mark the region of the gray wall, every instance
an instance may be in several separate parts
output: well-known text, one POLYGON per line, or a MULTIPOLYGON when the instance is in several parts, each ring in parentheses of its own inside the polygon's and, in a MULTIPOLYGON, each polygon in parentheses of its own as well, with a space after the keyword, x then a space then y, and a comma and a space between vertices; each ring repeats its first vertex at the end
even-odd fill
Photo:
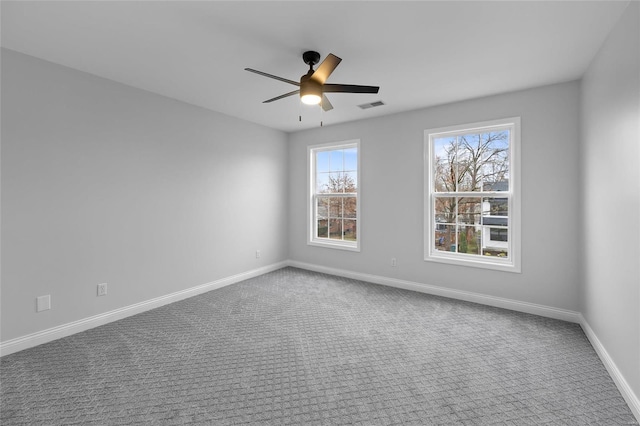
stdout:
POLYGON ((640 397, 640 150, 640 4, 632 1, 618 25, 611 33, 592 63, 582 81, 581 160, 582 182, 582 210, 584 217, 581 245, 583 249, 583 280, 581 312, 635 394, 640 397))
POLYGON ((96 315, 288 259, 323 266, 428 284, 581 312, 635 394, 640 395, 640 172, 639 3, 633 2, 594 60, 583 80, 484 98, 288 135, 4 49, 2 53, 2 123, 1 200, 2 204, 1 337, 3 341, 96 315), (423 129, 513 116, 522 117, 522 274, 518 274, 424 262, 423 257, 423 129), (362 182, 362 252, 356 253, 306 245, 306 146, 361 138, 362 182), (53 310, 35 314, 35 296, 52 294, 53 310), (96 283, 109 282, 109 296, 96 298, 96 283), (398 258, 398 268, 390 267, 391 256, 398 258))
POLYGON ((7 50, 2 49, 2 218, 2 341, 127 306, 287 259, 287 165, 287 135, 279 132, 7 50), (51 293, 53 310, 35 313, 35 297, 51 293), (96 297, 96 284, 106 282, 110 285, 108 297, 96 297), (262 257, 256 260, 255 249, 261 249, 262 257))
POLYGON ((296 261, 478 293, 574 311, 578 310, 578 239, 579 227, 578 173, 579 82, 561 84, 441 106, 368 120, 320 128, 293 134, 290 138, 290 258, 296 261), (433 263, 424 261, 423 213, 424 129, 504 118, 520 115, 522 126, 521 166, 522 170, 522 274, 433 263), (361 253, 355 253, 310 246, 306 245, 306 149, 307 145, 361 138, 361 253), (398 259, 398 268, 392 268, 389 261, 393 256, 398 259))

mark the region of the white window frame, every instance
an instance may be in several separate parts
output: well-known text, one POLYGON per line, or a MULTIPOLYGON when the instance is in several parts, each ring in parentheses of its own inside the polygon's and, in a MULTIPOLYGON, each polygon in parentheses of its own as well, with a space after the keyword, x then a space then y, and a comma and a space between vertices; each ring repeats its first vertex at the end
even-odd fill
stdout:
POLYGON ((424 204, 425 232, 424 251, 425 261, 519 273, 521 272, 521 190, 520 143, 521 137, 520 116, 502 119, 431 129, 426 129, 424 135, 425 143, 425 185, 424 204), (487 196, 502 197, 507 196, 509 216, 508 223, 509 234, 508 249, 508 256, 504 258, 442 251, 436 249, 435 232, 436 228, 435 207, 435 195, 440 194, 435 192, 434 181, 434 161, 433 142, 435 138, 495 130, 506 128, 510 129, 509 160, 509 191, 490 192, 459 192, 459 197, 470 197, 487 196))
POLYGON ((361 219, 361 205, 360 188, 361 182, 360 139, 354 139, 340 142, 336 142, 309 146, 307 147, 308 171, 307 193, 308 197, 307 210, 307 243, 308 245, 359 252, 362 232, 361 219), (356 241, 335 240, 317 236, 316 185, 316 153, 322 151, 329 151, 350 148, 356 148, 357 152, 357 182, 355 195, 356 199, 356 241))

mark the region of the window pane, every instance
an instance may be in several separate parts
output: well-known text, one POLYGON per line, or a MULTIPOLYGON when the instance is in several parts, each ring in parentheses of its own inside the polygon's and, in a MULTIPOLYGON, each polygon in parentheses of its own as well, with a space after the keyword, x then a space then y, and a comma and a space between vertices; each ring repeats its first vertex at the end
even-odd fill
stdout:
POLYGON ((474 242, 468 241, 468 253, 471 254, 482 255, 483 245, 483 237, 484 231, 482 227, 476 227, 474 235, 474 242))
POLYGON ((463 135, 458 138, 457 158, 455 164, 456 176, 457 182, 456 187, 457 191, 479 191, 480 187, 476 171, 477 163, 475 153, 477 141, 475 140, 480 135, 463 135))
POLYGON ((349 173, 331 172, 333 173, 325 173, 318 176, 317 181, 317 191, 325 193, 341 193, 350 192, 354 193, 357 191, 355 178, 349 173))
POLYGON ((328 238, 328 221, 325 219, 321 219, 323 220, 318 220, 317 225, 317 236, 320 238, 328 238))
POLYGON ((483 190, 488 191, 509 191, 509 144, 510 132, 507 130, 485 133, 484 146, 481 155, 482 159, 479 173, 483 182, 483 190))
POLYGON ((342 220, 340 219, 330 219, 329 222, 329 238, 332 239, 337 239, 342 240, 342 220))
POLYGON ((434 170, 434 188, 436 192, 446 192, 455 191, 456 180, 455 177, 455 171, 452 167, 456 161, 456 137, 448 137, 446 138, 435 138, 433 142, 434 170))
POLYGON ((344 220, 344 227, 343 231, 344 235, 344 240, 351 241, 356 241, 357 231, 356 225, 356 220, 344 220))
POLYGON ((328 177, 328 192, 335 193, 342 193, 344 189, 344 178, 341 173, 331 172, 328 177))
POLYGON ((508 256, 508 249, 505 247, 504 249, 498 248, 493 248, 487 247, 482 249, 484 257, 485 256, 494 256, 500 258, 507 258, 508 256))
POLYGON ((342 198, 338 197, 334 197, 329 199, 329 217, 332 218, 342 218, 343 214, 342 205, 342 198))
POLYGON ((454 197, 435 197, 435 221, 438 223, 455 223, 456 221, 457 199, 454 197))
POLYGON ((467 227, 462 227, 462 226, 457 228, 457 245, 456 249, 458 253, 467 253, 467 239, 466 234, 467 236, 468 231, 467 227))
POLYGON ((345 218, 356 218, 357 208, 357 199, 354 197, 345 197, 343 200, 343 213, 345 218))
POLYGON ((458 208, 457 223, 465 224, 469 224, 471 225, 475 224, 479 225, 481 218, 481 210, 482 206, 481 202, 481 198, 474 198, 468 197, 466 198, 458 198, 458 208))
POLYGON ((489 224, 495 225, 501 221, 506 225, 506 218, 492 218, 483 218, 486 224, 483 228, 483 254, 487 256, 508 257, 508 250, 509 230, 507 226, 485 226, 489 224))
POLYGON ((357 171, 357 148, 344 149, 344 171, 357 171))
POLYGON ((328 172, 329 170, 329 151, 321 151, 316 154, 316 172, 328 172))
POLYGON ((344 173, 340 172, 334 172, 329 174, 327 188, 328 186, 328 192, 337 193, 353 193, 357 192, 357 174, 353 172, 344 173))
POLYGON ((458 243, 457 252, 462 253, 469 254, 473 254, 477 255, 480 254, 481 244, 481 240, 478 239, 481 237, 481 232, 474 226, 460 226, 458 229, 458 243))
POLYGON ((508 191, 509 189, 509 183, 508 178, 507 180, 493 181, 487 181, 483 183, 483 190, 486 191, 508 191))
POLYGON ((318 218, 325 218, 329 215, 328 214, 329 199, 325 197, 318 197, 317 199, 316 210, 317 208, 316 213, 318 218))
POLYGON ((508 229, 504 228, 501 228, 493 227, 491 228, 490 229, 490 240, 493 241, 507 242, 508 240, 508 229))
POLYGON ((345 172, 343 176, 344 190, 344 192, 349 193, 355 193, 357 190, 357 172, 345 172))
POLYGON ((436 226, 435 237, 435 246, 436 250, 443 251, 456 251, 456 244, 455 225, 448 225, 440 224, 436 226))
POLYGON ((487 197, 483 199, 483 205, 482 209, 483 213, 483 216, 508 216, 508 199, 506 198, 487 197))
POLYGON ((343 156, 343 150, 332 150, 334 151, 329 151, 330 159, 329 158, 330 171, 342 171, 344 167, 343 156))
POLYGON ((482 220, 483 228, 482 247, 484 255, 489 256, 507 257, 508 253, 508 227, 509 223, 508 198, 489 197, 483 198, 483 213, 482 220))
POLYGON ((316 189, 317 193, 326 193, 330 192, 330 185, 329 187, 330 178, 329 180, 330 174, 326 172, 322 172, 324 173, 317 173, 316 178, 316 189))

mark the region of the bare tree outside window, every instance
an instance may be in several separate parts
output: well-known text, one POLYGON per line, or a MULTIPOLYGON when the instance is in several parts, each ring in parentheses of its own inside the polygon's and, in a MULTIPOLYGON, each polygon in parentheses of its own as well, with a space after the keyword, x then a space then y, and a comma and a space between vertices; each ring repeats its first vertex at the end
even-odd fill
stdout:
POLYGON ((425 260, 519 273, 521 244, 520 161, 520 117, 513 117, 497 120, 425 130, 425 246, 425 260))
MULTIPOLYGON (((483 196, 483 192, 509 191, 509 130, 497 130, 436 138, 433 143, 434 157, 434 205, 435 219, 438 224, 435 237, 437 250, 479 255, 507 255, 506 251, 486 244, 487 238, 482 236, 484 231, 490 236, 489 228, 483 227, 484 217, 495 213, 500 209, 503 214, 507 199, 483 196), (478 193, 478 196, 470 196, 470 193, 478 193)), ((505 219, 502 225, 506 233, 508 213, 505 219)), ((501 233, 501 241, 505 241, 504 233, 501 233)))
POLYGON ((316 243, 345 244, 349 247, 357 248, 358 232, 358 160, 357 144, 331 146, 311 150, 313 169, 312 176, 314 183, 313 205, 314 215, 312 219, 312 227, 315 228, 312 237, 312 242, 316 243))

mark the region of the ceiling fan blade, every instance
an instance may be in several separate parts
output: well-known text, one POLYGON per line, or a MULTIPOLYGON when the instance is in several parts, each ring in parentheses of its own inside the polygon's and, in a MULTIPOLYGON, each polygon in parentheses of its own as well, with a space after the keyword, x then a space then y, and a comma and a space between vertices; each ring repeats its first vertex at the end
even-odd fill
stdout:
POLYGON ((360 85, 338 84, 323 84, 323 92, 344 93, 378 93, 380 87, 376 86, 364 86, 360 85))
POLYGON ((333 109, 333 106, 327 97, 323 94, 322 98, 321 105, 324 111, 329 111, 333 109))
POLYGON ((325 82, 341 61, 342 59, 330 53, 318 67, 315 71, 311 77, 311 79, 323 85, 325 82))
POLYGON ((268 103, 281 99, 294 95, 301 93, 300 92, 300 90, 296 90, 291 92, 263 101, 263 103, 268 103))
POLYGON ((300 83, 292 80, 280 77, 260 71, 249 68, 245 68, 245 70, 254 73, 267 77, 275 79, 284 82, 298 86, 300 86, 300 83))

